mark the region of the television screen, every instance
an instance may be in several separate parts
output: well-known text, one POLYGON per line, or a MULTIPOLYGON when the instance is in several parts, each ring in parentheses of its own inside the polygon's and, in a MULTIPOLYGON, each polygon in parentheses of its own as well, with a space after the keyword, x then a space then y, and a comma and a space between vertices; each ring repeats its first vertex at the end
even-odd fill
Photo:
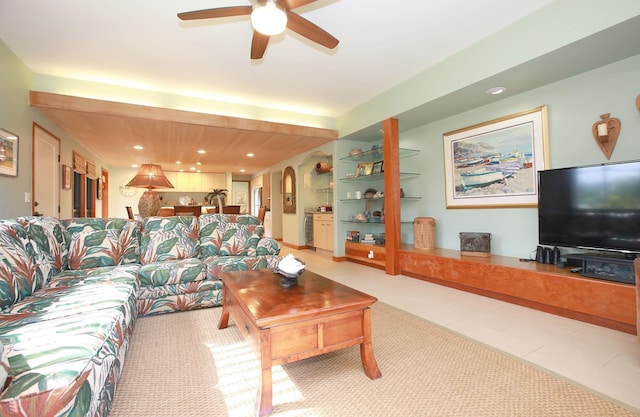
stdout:
POLYGON ((539 184, 538 216, 539 224, 539 243, 543 245, 561 246, 635 253, 640 252, 640 161, 627 162, 540 171, 538 176, 539 184))

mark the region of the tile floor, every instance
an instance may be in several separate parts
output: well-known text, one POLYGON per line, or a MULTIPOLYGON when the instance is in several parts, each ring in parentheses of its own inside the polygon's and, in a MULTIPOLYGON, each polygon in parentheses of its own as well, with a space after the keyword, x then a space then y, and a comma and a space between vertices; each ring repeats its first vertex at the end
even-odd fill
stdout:
POLYGON ((281 255, 291 253, 305 261, 309 270, 377 297, 380 301, 415 314, 458 333, 522 359, 606 396, 624 406, 640 414, 640 344, 636 336, 461 291, 404 276, 389 276, 380 270, 349 262, 334 262, 329 255, 309 250, 299 250, 283 247, 281 255))

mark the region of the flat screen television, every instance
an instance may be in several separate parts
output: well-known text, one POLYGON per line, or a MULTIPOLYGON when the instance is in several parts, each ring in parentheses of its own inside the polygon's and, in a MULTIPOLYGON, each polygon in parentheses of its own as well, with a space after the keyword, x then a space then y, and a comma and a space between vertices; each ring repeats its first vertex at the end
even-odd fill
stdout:
POLYGON ((619 252, 631 257, 640 252, 640 160, 616 163, 545 170, 538 173, 538 202, 539 244, 545 245, 619 252))

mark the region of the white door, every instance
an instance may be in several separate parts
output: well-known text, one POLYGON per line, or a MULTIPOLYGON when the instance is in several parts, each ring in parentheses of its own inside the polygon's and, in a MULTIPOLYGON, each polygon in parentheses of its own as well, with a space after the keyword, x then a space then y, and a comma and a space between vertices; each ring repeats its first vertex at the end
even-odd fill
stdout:
POLYGON ((35 124, 34 126, 33 151, 33 177, 32 214, 37 215, 59 217, 60 193, 60 178, 61 174, 59 161, 60 147, 60 140, 35 124))

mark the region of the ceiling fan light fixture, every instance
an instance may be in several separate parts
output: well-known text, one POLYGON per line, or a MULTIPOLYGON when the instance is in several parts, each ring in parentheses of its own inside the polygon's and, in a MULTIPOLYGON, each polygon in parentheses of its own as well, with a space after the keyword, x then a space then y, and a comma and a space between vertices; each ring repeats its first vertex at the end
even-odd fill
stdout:
POLYGON ((281 33, 285 30, 287 22, 287 16, 284 10, 277 7, 275 1, 269 0, 262 6, 256 6, 251 13, 251 20, 253 28, 257 31, 265 35, 270 36, 276 35, 281 33))

